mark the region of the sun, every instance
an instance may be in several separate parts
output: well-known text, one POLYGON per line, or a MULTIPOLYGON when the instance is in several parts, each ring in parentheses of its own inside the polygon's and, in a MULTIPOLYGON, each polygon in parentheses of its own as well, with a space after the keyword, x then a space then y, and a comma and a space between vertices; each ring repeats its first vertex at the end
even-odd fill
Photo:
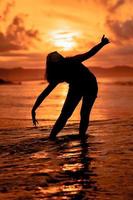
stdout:
POLYGON ((53 33, 52 31, 51 38, 52 38, 51 41, 54 45, 55 46, 62 50, 67 51, 67 50, 71 50, 76 46, 76 42, 74 38, 75 34, 74 36, 74 33, 69 32, 65 31, 66 32, 60 31, 54 31, 53 33))
POLYGON ((64 50, 69 50, 73 49, 74 45, 75 47, 75 42, 71 40, 66 39, 68 40, 64 39, 58 39, 58 40, 54 42, 54 45, 57 47, 59 47, 63 49, 64 50))

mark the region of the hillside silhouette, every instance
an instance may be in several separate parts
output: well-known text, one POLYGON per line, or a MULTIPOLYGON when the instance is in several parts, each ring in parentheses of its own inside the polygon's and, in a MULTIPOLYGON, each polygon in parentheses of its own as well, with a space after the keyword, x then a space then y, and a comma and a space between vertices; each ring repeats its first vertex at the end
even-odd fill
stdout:
MULTIPOLYGON (((19 67, 17 68, 0 68, 0 79, 6 80, 9 81, 25 81, 40 80, 44 80, 44 76, 45 72, 43 68, 36 69, 24 68, 19 67)), ((133 67, 125 66, 117 66, 109 68, 95 67, 89 67, 90 70, 98 77, 112 77, 110 76, 116 77, 133 76, 133 67)))

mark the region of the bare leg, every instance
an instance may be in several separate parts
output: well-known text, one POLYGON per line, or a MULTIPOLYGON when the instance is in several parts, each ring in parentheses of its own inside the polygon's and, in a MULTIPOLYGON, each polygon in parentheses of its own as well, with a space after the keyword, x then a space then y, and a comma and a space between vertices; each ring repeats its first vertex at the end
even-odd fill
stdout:
POLYGON ((61 130, 65 125, 68 119, 72 114, 74 110, 78 104, 82 96, 78 91, 73 88, 69 88, 69 90, 67 96, 67 97, 63 106, 61 113, 54 126, 50 134, 50 138, 54 139, 56 136, 61 130))
POLYGON ((79 134, 82 136, 84 136, 87 130, 89 123, 89 119, 91 110, 95 100, 95 97, 91 97, 89 98, 88 96, 84 96, 83 99, 83 101, 81 109, 81 114, 80 112, 81 117, 79 130, 79 134))

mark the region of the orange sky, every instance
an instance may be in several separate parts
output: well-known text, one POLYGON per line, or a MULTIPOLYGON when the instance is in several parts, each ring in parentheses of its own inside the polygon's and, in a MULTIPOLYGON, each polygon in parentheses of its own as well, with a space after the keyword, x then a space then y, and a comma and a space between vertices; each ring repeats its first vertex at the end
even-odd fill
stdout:
POLYGON ((89 66, 97 66, 108 67, 116 65, 133 65, 133 55, 132 57, 133 49, 133 0, 59 0, 40 0, 36 1, 30 0, 0 0, 0 67, 34 67, 40 68, 44 66, 44 63, 47 53, 57 50, 65 56, 69 56, 84 52, 88 50, 100 41, 103 34, 104 34, 110 38, 111 42, 108 46, 104 47, 98 54, 85 63, 89 66))

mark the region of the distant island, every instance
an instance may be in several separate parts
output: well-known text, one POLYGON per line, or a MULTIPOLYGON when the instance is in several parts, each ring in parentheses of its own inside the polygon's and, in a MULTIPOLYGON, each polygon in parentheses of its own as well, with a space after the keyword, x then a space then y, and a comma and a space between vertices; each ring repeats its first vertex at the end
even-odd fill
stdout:
MULTIPOLYGON (((45 70, 43 69, 37 69, 23 68, 19 67, 17 68, 0 68, 0 74, 1 84, 3 79, 3 81, 26 81, 40 80, 44 80, 45 78, 45 70)), ((133 76, 133 67, 129 66, 116 66, 114 67, 109 68, 95 67, 89 67, 90 70, 98 77, 125 77, 133 76)), ((6 82, 8 83, 10 82, 6 82)))
POLYGON ((14 82, 2 79, 0 79, 0 83, 1 85, 6 84, 12 84, 14 82))
POLYGON ((0 80, 0 85, 20 85, 22 83, 20 82, 15 82, 7 80, 1 79, 0 80))

